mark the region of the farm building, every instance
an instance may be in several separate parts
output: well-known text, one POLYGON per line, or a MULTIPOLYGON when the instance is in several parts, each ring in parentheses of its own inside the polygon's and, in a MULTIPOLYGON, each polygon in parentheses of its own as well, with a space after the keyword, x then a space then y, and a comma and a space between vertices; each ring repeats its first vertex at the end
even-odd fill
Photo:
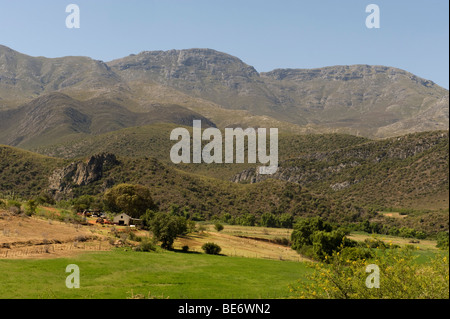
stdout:
POLYGON ((114 224, 123 225, 130 225, 131 217, 128 215, 123 213, 116 216, 115 216, 113 220, 114 224))
POLYGON ((140 224, 141 220, 139 219, 133 218, 128 215, 124 213, 123 213, 114 217, 113 222, 114 224, 128 226, 140 224))

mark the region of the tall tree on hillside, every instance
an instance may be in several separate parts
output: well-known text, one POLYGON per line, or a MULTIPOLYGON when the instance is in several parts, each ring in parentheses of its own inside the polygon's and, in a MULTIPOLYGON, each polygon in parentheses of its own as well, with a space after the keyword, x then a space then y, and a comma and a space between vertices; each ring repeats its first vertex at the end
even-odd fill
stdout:
POLYGON ((155 209, 156 206, 151 196, 149 188, 141 185, 123 184, 118 184, 104 194, 104 201, 105 209, 114 213, 121 213, 123 212, 134 218, 138 218, 142 215, 149 209, 155 209))

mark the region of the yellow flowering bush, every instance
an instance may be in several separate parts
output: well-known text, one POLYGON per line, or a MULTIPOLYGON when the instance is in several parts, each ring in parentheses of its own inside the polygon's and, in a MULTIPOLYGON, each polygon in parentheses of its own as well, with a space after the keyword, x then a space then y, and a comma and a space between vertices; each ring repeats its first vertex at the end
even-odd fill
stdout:
POLYGON ((367 259, 347 259, 344 248, 341 252, 334 252, 331 256, 327 256, 324 262, 312 264, 314 271, 307 281, 300 281, 289 287, 293 297, 305 299, 449 299, 449 259, 447 254, 437 254, 425 264, 421 264, 416 261, 417 257, 410 248, 386 249, 373 251, 373 258, 367 259), (373 272, 365 272, 369 265, 376 265, 379 270, 379 288, 369 288, 366 284, 368 277, 373 276, 373 272))

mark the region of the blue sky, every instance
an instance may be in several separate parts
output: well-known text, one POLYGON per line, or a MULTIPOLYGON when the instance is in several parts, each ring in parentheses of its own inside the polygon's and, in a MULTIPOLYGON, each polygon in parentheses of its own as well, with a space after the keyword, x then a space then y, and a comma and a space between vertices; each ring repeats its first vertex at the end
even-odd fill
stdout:
POLYGON ((210 48, 228 53, 238 57, 261 72, 279 68, 310 68, 334 65, 355 64, 385 65, 401 68, 432 81, 449 89, 449 2, 445 0, 381 0, 311 0, 307 1, 295 0, 130 0, 48 0, 44 1, 28 0, 0 0, 0 43, 28 55, 54 57, 73 55, 82 55, 106 61, 147 50, 160 50, 198 48, 210 48), (68 29, 65 25, 66 16, 65 7, 72 2, 80 7, 81 29, 68 29), (365 7, 372 3, 379 5, 381 26, 377 29, 368 29, 365 24, 366 16, 365 7))

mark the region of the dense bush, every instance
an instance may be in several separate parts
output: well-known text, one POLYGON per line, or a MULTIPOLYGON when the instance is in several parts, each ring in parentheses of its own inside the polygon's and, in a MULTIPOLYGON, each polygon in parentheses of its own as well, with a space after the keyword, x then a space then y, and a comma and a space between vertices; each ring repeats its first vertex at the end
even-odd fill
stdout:
POLYGON ((146 252, 154 251, 156 250, 156 246, 155 245, 150 239, 146 238, 140 241, 139 245, 134 248, 135 251, 146 252))
POLYGON ((182 245, 182 251, 186 253, 187 252, 189 251, 189 246, 188 245, 184 245, 183 247, 182 245))
POLYGON ((437 238, 437 244, 436 246, 441 249, 449 249, 449 233, 447 232, 439 232, 437 238))
POLYGON ((366 254, 358 249, 344 249, 340 252, 334 252, 332 256, 327 257, 328 263, 315 263, 311 266, 316 270, 306 280, 302 279, 296 284, 290 286, 290 290, 297 298, 318 299, 449 299, 449 268, 448 257, 438 254, 425 264, 416 262, 417 256, 409 249, 389 249, 377 254, 372 249, 366 254), (367 268, 370 265, 377 265, 379 270, 379 287, 369 288, 366 283, 373 271, 367 268))
POLYGON ((301 219, 294 225, 294 229, 291 236, 292 246, 293 250, 298 250, 305 246, 312 246, 312 235, 317 231, 324 231, 329 232, 332 230, 332 226, 319 217, 312 218, 306 219, 301 219))
POLYGON ((25 206, 25 212, 27 216, 31 216, 35 214, 36 214, 36 210, 38 205, 36 201, 37 200, 28 200, 25 206))
POLYGON ((19 213, 21 212, 21 208, 22 204, 19 201, 15 200, 9 200, 8 199, 7 204, 8 209, 14 213, 19 213))
POLYGON ((330 256, 335 251, 340 249, 344 244, 345 233, 341 230, 333 230, 329 232, 325 231, 316 231, 311 235, 313 251, 313 256, 309 256, 319 260, 324 260, 326 256, 330 256))
POLYGON ((278 221, 275 215, 271 213, 263 213, 260 220, 260 224, 261 226, 270 227, 278 227, 278 221))
POLYGON ((301 254, 317 260, 324 260, 334 252, 340 250, 345 247, 353 247, 358 246, 356 242, 345 237, 347 236, 348 230, 341 228, 333 229, 332 225, 318 217, 300 220, 294 225, 294 229, 291 235, 292 249, 296 250, 301 254))
POLYGON ((202 248, 206 254, 210 254, 215 255, 219 254, 221 250, 221 247, 218 245, 217 244, 208 242, 203 245, 202 248))
POLYGON ((340 250, 340 255, 343 259, 352 261, 363 260, 368 260, 374 257, 375 255, 373 250, 371 249, 360 247, 344 247, 344 248, 340 250))
MULTIPOLYGON (((378 248, 382 249, 393 248, 391 247, 383 241, 378 239, 372 238, 366 238, 363 243, 361 243, 362 248, 363 247, 372 248, 378 248)), ((397 244, 395 247, 399 247, 397 244)))

